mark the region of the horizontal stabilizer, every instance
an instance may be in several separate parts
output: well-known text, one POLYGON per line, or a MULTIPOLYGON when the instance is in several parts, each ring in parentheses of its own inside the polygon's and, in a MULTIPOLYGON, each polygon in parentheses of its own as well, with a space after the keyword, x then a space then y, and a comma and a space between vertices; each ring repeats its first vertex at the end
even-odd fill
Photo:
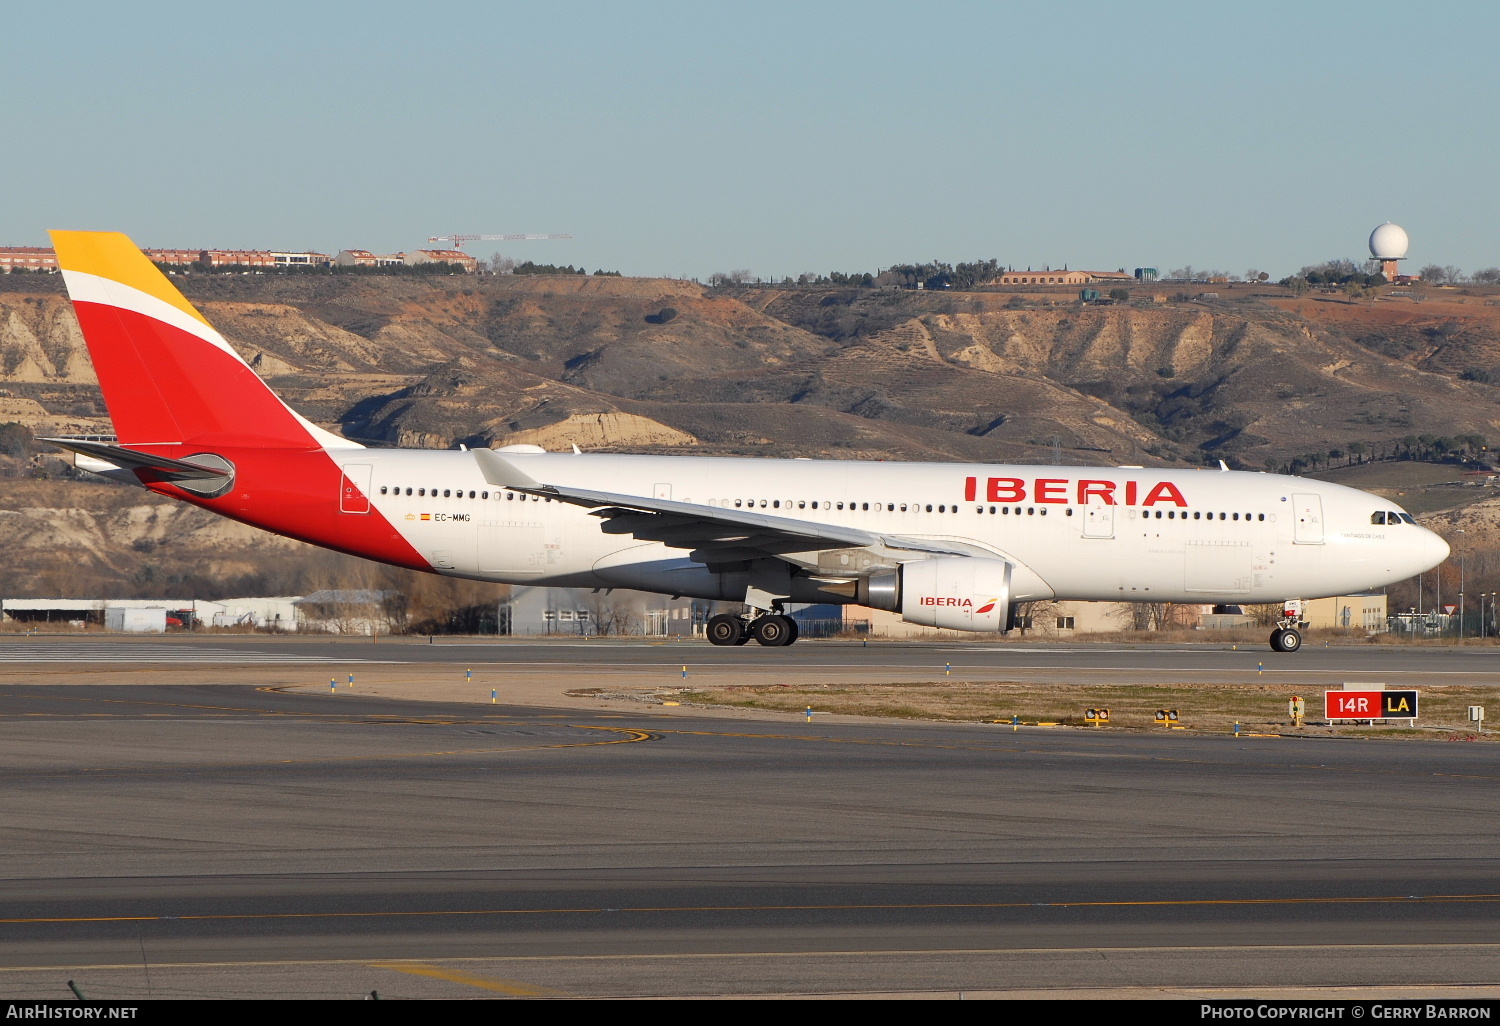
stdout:
POLYGON ((108 443, 62 438, 43 438, 38 440, 90 457, 110 463, 123 469, 150 469, 170 480, 212 480, 230 477, 233 470, 143 452, 108 443))

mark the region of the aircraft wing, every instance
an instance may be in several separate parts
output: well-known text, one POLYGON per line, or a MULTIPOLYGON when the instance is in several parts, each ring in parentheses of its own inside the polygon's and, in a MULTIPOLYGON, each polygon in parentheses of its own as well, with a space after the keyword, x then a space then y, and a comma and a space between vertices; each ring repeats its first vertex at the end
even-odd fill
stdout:
POLYGON ((39 438, 40 441, 112 464, 122 469, 150 469, 168 480, 211 480, 229 477, 231 472, 222 468, 203 465, 130 449, 115 444, 66 438, 39 438))
POLYGON ((692 550, 691 559, 706 563, 728 562, 829 549, 881 547, 929 554, 970 555, 974 552, 964 545, 942 541, 887 535, 851 527, 665 499, 547 484, 534 480, 511 461, 490 449, 471 450, 489 484, 588 508, 605 521, 602 531, 692 550))

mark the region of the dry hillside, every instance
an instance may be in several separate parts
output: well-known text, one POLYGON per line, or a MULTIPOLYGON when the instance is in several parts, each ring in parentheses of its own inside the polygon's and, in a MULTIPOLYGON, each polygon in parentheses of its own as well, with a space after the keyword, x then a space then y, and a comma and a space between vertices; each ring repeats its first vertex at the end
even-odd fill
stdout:
MULTIPOLYGON (((1500 311, 1482 296, 1452 295, 1419 304, 1398 296, 1357 303, 1224 291, 1218 299, 1083 308, 1067 294, 934 293, 823 289, 712 289, 681 281, 592 277, 207 277, 182 279, 187 292, 261 374, 310 417, 364 441, 433 447, 522 441, 603 449, 1029 461, 1201 463, 1222 458, 1253 470, 1300 454, 1424 433, 1500 435, 1500 373, 1500 311)), ((106 426, 90 364, 57 278, 10 275, 0 282, 0 385, 12 401, 0 414, 44 431, 103 430, 106 426)))

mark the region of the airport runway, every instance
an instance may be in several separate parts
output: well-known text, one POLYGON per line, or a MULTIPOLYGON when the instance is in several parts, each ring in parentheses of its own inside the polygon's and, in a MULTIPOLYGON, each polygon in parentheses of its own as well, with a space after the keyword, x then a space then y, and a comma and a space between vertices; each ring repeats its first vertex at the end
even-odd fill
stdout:
POLYGON ((284 693, 241 686, 42 685, 0 684, 0 997, 66 997, 69 978, 91 996, 424 996, 1071 992, 1146 994, 1308 987, 1465 987, 1500 994, 1500 771, 1491 745, 1094 734, 955 724, 777 723, 284 693))
POLYGON ((922 680, 952 678, 1045 683, 1300 683, 1336 686, 1347 681, 1375 681, 1405 687, 1500 684, 1500 650, 1492 645, 1446 646, 1364 645, 1310 646, 1295 654, 1275 654, 1263 646, 1198 645, 1044 644, 802 642, 782 650, 752 645, 722 649, 700 641, 578 640, 433 640, 402 638, 380 640, 220 635, 130 639, 117 636, 0 635, 0 682, 26 667, 129 667, 320 666, 367 663, 491 667, 542 676, 588 677, 598 672, 665 678, 686 664, 693 671, 714 674, 713 683, 741 680, 737 675, 794 672, 824 679, 846 679, 869 671, 874 679, 922 680))

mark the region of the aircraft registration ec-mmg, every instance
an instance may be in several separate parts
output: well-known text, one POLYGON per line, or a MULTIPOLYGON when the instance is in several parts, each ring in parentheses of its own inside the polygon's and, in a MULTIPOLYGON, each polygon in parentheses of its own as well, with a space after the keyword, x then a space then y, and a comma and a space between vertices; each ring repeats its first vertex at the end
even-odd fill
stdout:
POLYGON ((965 631, 1006 631, 1014 625, 1017 603, 1053 599, 1138 602, 1282 603, 1284 614, 1269 641, 1278 652, 1299 649, 1302 600, 1381 587, 1429 569, 1447 558, 1448 544, 1386 499, 1331 483, 1259 473, 1146 469, 548 453, 534 446, 451 451, 366 448, 318 427, 285 405, 137 247, 119 232, 53 231, 58 260, 115 427, 116 442, 47 439, 76 453, 76 465, 280 534, 377 561, 444 575, 513 584, 643 591, 743 603, 747 613, 712 617, 706 631, 713 644, 787 645, 796 640, 796 623, 782 612, 785 602, 854 603, 896 612, 908 622, 965 631))

